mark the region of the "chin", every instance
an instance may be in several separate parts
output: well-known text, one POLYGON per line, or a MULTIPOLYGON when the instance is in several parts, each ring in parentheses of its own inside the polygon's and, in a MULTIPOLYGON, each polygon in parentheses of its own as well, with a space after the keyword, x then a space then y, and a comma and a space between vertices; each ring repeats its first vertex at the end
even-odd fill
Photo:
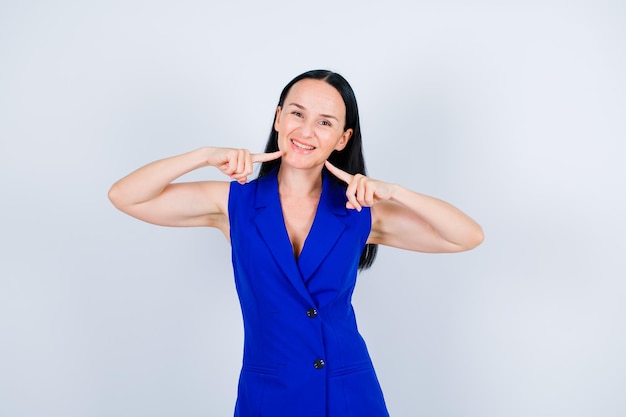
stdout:
POLYGON ((297 169, 313 169, 320 168, 324 165, 324 161, 320 161, 309 159, 302 158, 297 155, 287 154, 289 155, 283 155, 281 162, 281 165, 286 165, 292 168, 297 169))

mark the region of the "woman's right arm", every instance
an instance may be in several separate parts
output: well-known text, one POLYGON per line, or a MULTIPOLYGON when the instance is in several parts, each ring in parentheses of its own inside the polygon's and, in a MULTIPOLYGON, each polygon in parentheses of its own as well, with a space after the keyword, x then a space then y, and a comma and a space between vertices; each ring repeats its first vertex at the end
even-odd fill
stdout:
POLYGON ((204 147, 187 153, 153 162, 138 169, 115 183, 111 188, 108 195, 112 203, 121 211, 146 222, 164 226, 212 226, 224 231, 228 223, 227 208, 230 183, 225 181, 209 181, 178 183, 171 183, 181 176, 196 169, 207 166, 215 166, 232 179, 245 184, 248 175, 252 173, 252 164, 279 158, 282 153, 278 152, 267 154, 250 154, 247 150, 210 147, 204 147))

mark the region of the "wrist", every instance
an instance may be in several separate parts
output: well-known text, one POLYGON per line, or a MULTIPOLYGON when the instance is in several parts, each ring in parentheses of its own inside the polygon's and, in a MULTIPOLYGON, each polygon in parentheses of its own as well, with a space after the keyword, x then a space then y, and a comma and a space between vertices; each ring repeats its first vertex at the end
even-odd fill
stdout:
POLYGON ((392 201, 397 201, 397 198, 402 189, 402 188, 399 184, 391 183, 389 185, 388 183, 389 189, 389 197, 388 199, 392 201))
POLYGON ((197 149, 192 153, 196 154, 202 166, 215 166, 215 156, 216 147, 204 146, 197 149))

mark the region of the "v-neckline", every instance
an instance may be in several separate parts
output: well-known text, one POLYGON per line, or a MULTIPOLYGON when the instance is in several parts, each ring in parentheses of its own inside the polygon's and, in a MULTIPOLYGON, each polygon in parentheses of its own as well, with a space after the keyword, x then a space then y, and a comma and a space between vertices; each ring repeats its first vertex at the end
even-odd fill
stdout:
POLYGON ((345 190, 341 187, 335 187, 335 182, 325 170, 322 171, 323 178, 322 191, 314 220, 297 261, 295 260, 292 246, 286 229, 279 196, 276 169, 266 177, 262 177, 258 183, 254 205, 257 210, 254 221, 259 232, 280 267, 294 284, 298 288, 301 280, 308 281, 338 241, 347 226, 346 217, 350 214, 345 206, 345 190))
POLYGON ((302 241, 301 247, 297 255, 293 242, 286 224, 284 207, 281 199, 280 192, 278 192, 278 200, 282 222, 295 263, 298 265, 307 245, 306 244, 316 224, 316 220, 318 219, 320 208, 325 192, 325 184, 327 180, 323 174, 321 174, 322 178, 322 183, 321 190, 316 207, 315 208, 312 221, 302 241))

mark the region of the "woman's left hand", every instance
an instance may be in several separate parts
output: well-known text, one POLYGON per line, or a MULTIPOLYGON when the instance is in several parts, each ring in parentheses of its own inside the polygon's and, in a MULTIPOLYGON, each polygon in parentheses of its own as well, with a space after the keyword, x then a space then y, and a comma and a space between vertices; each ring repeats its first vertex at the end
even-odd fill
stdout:
POLYGON ((373 179, 361 174, 352 175, 334 166, 330 162, 326 161, 325 165, 330 172, 338 178, 348 184, 346 195, 348 199, 346 207, 350 209, 355 209, 360 212, 363 207, 370 207, 379 202, 391 199, 396 185, 373 179))

